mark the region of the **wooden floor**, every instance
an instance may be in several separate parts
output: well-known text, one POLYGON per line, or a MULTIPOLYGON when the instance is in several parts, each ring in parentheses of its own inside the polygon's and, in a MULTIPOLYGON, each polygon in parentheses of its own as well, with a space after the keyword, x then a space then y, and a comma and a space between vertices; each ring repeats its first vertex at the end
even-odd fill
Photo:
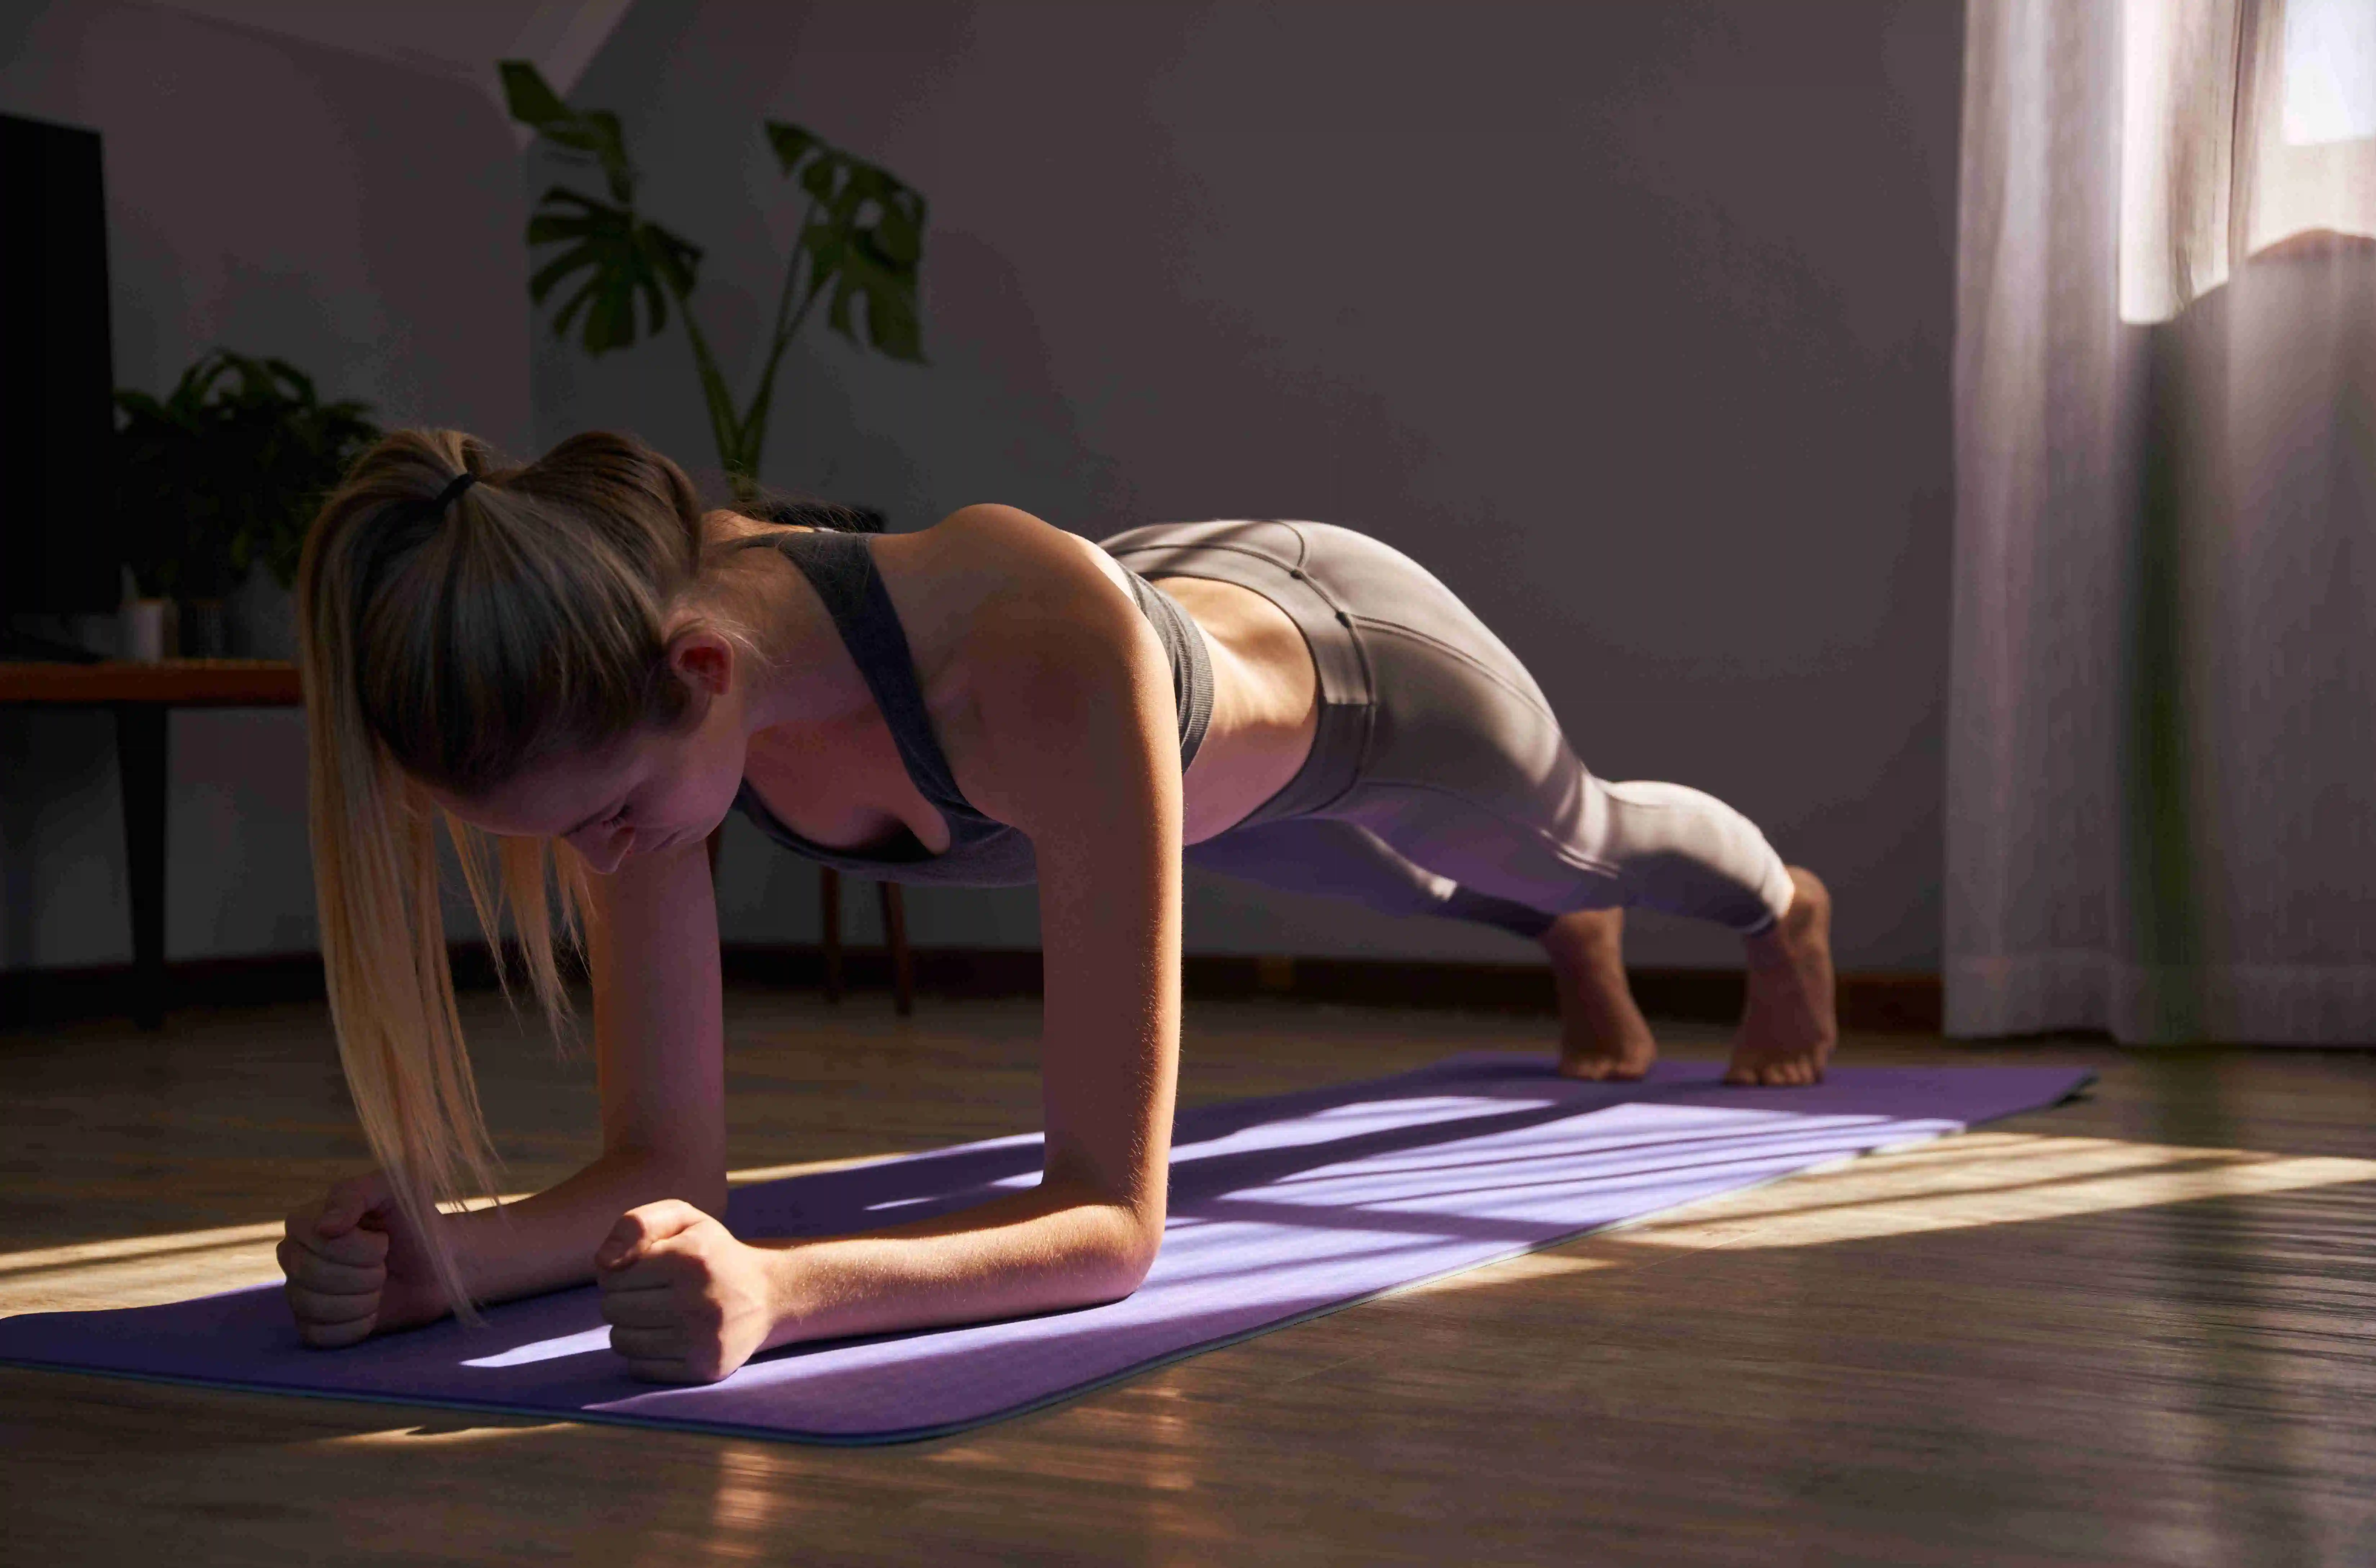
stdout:
MULTIPOLYGON (((2342 1564, 2376 1561, 2376 1055, 2358 1052, 2131 1052, 2071 1041, 1987 1051, 1904 1037, 1851 1040, 1848 1060, 2084 1062, 2102 1074, 2092 1099, 1728 1199, 1218 1350, 1050 1411, 925 1445, 849 1451, 0 1370, 0 1557, 10 1563, 834 1562, 1301 1562, 2342 1564)), ((271 1277, 272 1218, 360 1160, 322 1012, 298 1007, 175 1015, 161 1038, 98 1024, 0 1036, 0 1312, 150 1302, 271 1277)), ((933 1002, 897 1021, 883 999, 731 992, 733 1163, 754 1169, 914 1148, 1034 1126, 1036 1004, 933 1002)), ((1464 1049, 1545 1046, 1548 1019, 1270 1004, 1191 1004, 1183 1092, 1196 1101, 1372 1075, 1464 1049)), ((519 1187, 556 1176, 593 1148, 590 1077, 481 996, 467 1001, 490 1105, 519 1187)), ((1672 1052, 1714 1053, 1717 1034, 1676 1028, 1672 1052)))

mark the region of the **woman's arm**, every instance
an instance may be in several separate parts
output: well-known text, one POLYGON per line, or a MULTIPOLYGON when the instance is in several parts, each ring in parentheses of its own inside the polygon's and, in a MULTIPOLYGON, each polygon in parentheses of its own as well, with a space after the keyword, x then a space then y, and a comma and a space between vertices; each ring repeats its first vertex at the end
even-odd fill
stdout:
POLYGON ((1047 1153, 1040 1184, 943 1218, 816 1241, 742 1243, 690 1206, 665 1203, 626 1216, 603 1248, 600 1275, 614 1345, 642 1376, 700 1382, 724 1375, 757 1349, 795 1340, 974 1321, 1119 1299, 1138 1287, 1160 1243, 1177 1062, 1181 811, 1176 722, 1166 656, 1135 606, 1068 535, 1007 508, 972 508, 945 523, 943 568, 995 575, 1000 589, 981 601, 964 643, 966 702, 943 725, 943 742, 968 801, 1031 837, 1039 862, 1046 994, 1042 1053, 1047 1153))
MULTIPOLYGON (((705 849, 698 841, 657 855, 630 857, 611 876, 593 876, 588 935, 603 1132, 603 1153, 567 1180, 522 1201, 442 1218, 467 1288, 476 1301, 493 1301, 587 1281, 595 1276, 594 1253, 624 1211, 674 1198, 721 1210, 726 1193, 723 1144, 722 1029, 715 904, 705 849)), ((327 1348, 434 1320, 451 1309, 420 1238, 408 1232, 384 1177, 376 1173, 339 1183, 325 1197, 291 1214, 280 1253, 293 1311, 306 1342, 327 1348)))
POLYGON ((721 980, 716 901, 705 844, 696 838, 657 854, 627 856, 610 875, 588 874, 592 898, 587 932, 602 1137, 602 1154, 570 1178, 519 1202, 453 1218, 458 1257, 475 1296, 493 1301, 588 1281, 594 1276, 594 1253, 624 1210, 672 1198, 721 1213, 726 1199, 721 980))

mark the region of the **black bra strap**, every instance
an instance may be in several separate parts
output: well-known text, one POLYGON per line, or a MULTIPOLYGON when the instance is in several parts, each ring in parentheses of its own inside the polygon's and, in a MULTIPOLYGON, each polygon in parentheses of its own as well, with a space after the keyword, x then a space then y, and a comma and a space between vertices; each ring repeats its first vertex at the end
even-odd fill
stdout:
POLYGON ((975 814, 963 798, 932 727, 904 630, 873 561, 867 536, 829 530, 787 530, 770 540, 804 575, 820 596, 885 718, 906 768, 920 792, 938 808, 975 814))
MULTIPOLYGON (((905 633, 874 564, 867 536, 837 530, 789 530, 740 541, 773 543, 803 573, 822 600, 881 710, 905 766, 921 794, 944 812, 979 815, 964 799, 931 725, 905 633)), ((1135 599, 1171 658, 1182 770, 1194 761, 1207 731, 1214 699, 1212 667, 1201 630, 1175 601, 1127 567, 1124 574, 1135 599)))

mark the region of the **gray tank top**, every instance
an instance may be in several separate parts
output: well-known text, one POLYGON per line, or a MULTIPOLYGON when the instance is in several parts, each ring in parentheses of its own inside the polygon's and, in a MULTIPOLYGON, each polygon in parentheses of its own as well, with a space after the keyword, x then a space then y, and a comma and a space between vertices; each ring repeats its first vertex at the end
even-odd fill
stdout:
MULTIPOLYGON (((1036 861, 1029 840, 1021 831, 980 814, 963 798, 933 731, 903 628, 877 572, 867 534, 820 529, 786 531, 747 541, 776 546, 801 571, 819 594, 882 713, 909 778, 948 825, 951 846, 934 856, 903 826, 892 838, 859 852, 808 841, 776 817, 744 780, 733 803, 767 837, 803 857, 831 867, 889 881, 987 886, 1028 884, 1036 880, 1036 861)), ((1132 591, 1166 649, 1171 666, 1183 772, 1194 757, 1209 722, 1213 691, 1209 657, 1200 630, 1176 601, 1124 567, 1132 591)))

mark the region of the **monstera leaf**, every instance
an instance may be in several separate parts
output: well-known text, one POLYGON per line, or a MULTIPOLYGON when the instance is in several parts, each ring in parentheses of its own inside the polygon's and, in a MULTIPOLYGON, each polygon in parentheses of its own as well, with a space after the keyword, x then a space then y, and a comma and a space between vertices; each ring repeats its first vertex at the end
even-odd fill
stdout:
POLYGON ((703 254, 698 246, 641 216, 635 202, 639 181, 616 115, 568 106, 528 61, 498 63, 511 115, 552 144, 567 160, 599 168, 606 184, 604 198, 556 184, 541 196, 526 232, 531 249, 560 247, 530 277, 531 299, 540 305, 567 287, 552 320, 555 335, 565 339, 575 327, 588 354, 600 355, 665 329, 672 298, 682 317, 722 465, 738 493, 754 491, 777 378, 786 350, 820 300, 829 327, 854 344, 908 362, 923 363, 918 295, 926 208, 923 196, 885 171, 833 147, 801 125, 766 121, 764 130, 784 173, 796 182, 810 202, 790 256, 754 394, 740 409, 690 303, 703 254))
POLYGON ((923 196, 883 169, 837 150, 802 126, 770 120, 765 128, 783 172, 800 184, 813 204, 796 245, 809 258, 808 294, 827 291, 827 324, 855 344, 860 341, 852 306, 865 303, 865 344, 895 359, 922 363, 917 295, 926 205, 923 196))
POLYGON ((579 284, 562 304, 554 318, 554 334, 565 338, 574 320, 584 313, 583 343, 590 355, 633 345, 637 336, 637 300, 645 304, 645 333, 656 336, 668 323, 668 298, 683 299, 694 287, 702 253, 695 245, 637 216, 632 208, 600 202, 558 186, 547 192, 528 228, 530 245, 564 244, 570 247, 538 269, 529 281, 531 299, 541 305, 554 289, 576 275, 579 284))
POLYGON ((577 111, 568 106, 547 84, 532 64, 518 59, 497 63, 511 117, 533 129, 576 160, 593 160, 603 170, 613 202, 626 208, 633 205, 636 176, 625 150, 622 127, 615 114, 606 111, 577 111))
POLYGON ((541 305, 562 284, 576 280, 553 318, 554 334, 564 339, 582 315, 581 342, 591 356, 631 346, 638 338, 638 301, 643 304, 642 333, 655 336, 667 326, 669 299, 683 300, 695 285, 701 248, 640 216, 634 205, 636 180, 616 116, 606 112, 579 112, 567 107, 527 62, 506 61, 499 66, 512 115, 562 149, 564 156, 600 166, 612 199, 606 202, 558 185, 546 191, 528 226, 529 246, 566 246, 531 276, 531 300, 541 305))

